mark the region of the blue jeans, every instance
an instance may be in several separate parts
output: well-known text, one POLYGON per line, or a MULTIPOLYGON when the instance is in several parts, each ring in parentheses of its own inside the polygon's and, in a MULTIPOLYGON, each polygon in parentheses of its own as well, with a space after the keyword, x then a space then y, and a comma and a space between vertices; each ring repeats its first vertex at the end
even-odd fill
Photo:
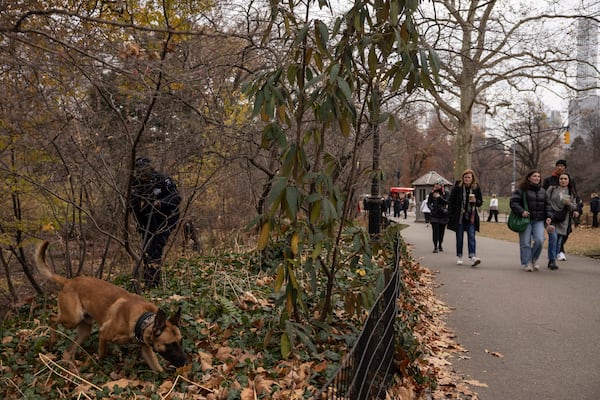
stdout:
POLYGON ((543 246, 545 229, 543 220, 532 221, 531 222, 524 231, 519 233, 520 251, 520 257, 521 265, 526 265, 539 259, 543 246))
POLYGON ((554 261, 557 259, 557 255, 560 250, 562 241, 564 237, 555 231, 551 233, 548 233, 549 240, 548 247, 548 257, 549 261, 554 261))
POLYGON ((469 258, 476 256, 475 224, 462 222, 464 223, 457 225, 456 234, 456 253, 459 258, 463 256, 463 249, 464 233, 467 232, 467 241, 469 258))

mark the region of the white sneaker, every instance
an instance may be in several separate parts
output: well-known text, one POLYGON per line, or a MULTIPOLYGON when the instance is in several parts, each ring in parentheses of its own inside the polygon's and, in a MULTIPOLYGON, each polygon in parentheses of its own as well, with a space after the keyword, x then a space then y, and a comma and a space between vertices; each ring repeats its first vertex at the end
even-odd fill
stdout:
POLYGON ((458 258, 456 264, 458 265, 462 265, 463 263, 463 262, 462 258, 458 258))
POLYGON ((524 267, 524 271, 528 272, 532 272, 533 270, 532 266, 530 265, 532 264, 528 264, 524 267))
POLYGON ((564 252, 559 252, 557 256, 557 260, 562 261, 566 261, 566 254, 565 256, 564 252))
POLYGON ((482 262, 481 261, 478 257, 474 256, 475 257, 471 257, 472 267, 473 265, 473 267, 478 265, 482 262))
POLYGON ((536 262, 535 261, 533 265, 533 269, 535 272, 539 271, 540 267, 538 263, 536 262))

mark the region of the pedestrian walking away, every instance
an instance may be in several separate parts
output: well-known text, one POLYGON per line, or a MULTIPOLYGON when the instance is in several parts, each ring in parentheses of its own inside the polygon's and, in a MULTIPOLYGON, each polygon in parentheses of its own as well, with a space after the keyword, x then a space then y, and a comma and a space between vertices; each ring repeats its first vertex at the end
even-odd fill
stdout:
POLYGON ((443 181, 437 181, 432 191, 427 198, 427 205, 431 211, 430 218, 432 229, 432 236, 434 247, 433 253, 435 253, 443 251, 443 243, 446 226, 449 220, 448 211, 448 205, 449 193, 445 190, 443 181))
POLYGON ((420 210, 424 217, 426 224, 426 226, 429 226, 430 220, 430 210, 427 203, 428 203, 428 198, 425 198, 422 202, 420 208, 420 210))
POLYGON ((489 212, 487 220, 487 222, 491 222, 492 218, 492 216, 497 224, 498 220, 498 205, 499 203, 496 194, 492 194, 492 198, 490 199, 489 208, 489 212))
POLYGON ((551 218, 552 214, 550 204, 548 201, 546 192, 541 185, 541 174, 539 170, 533 169, 526 174, 517 188, 513 193, 510 200, 510 209, 521 216, 530 218, 530 223, 524 231, 519 233, 520 263, 523 270, 528 272, 539 271, 539 260, 542 250, 545 237, 544 233, 546 225, 550 225, 552 221, 551 218))
POLYGON ((579 215, 575 196, 570 183, 570 176, 566 172, 559 175, 559 186, 550 186, 546 191, 552 214, 551 219, 551 223, 547 226, 548 236, 548 269, 555 270, 559 269, 556 263, 557 257, 563 237, 566 235, 571 215, 577 218, 579 215))
POLYGON ((473 170, 467 169, 462 174, 460 180, 456 182, 450 193, 448 209, 449 219, 448 224, 448 228, 456 233, 456 246, 457 264, 463 264, 463 250, 464 234, 467 233, 467 245, 468 255, 472 266, 476 266, 481 263, 481 259, 477 257, 476 248, 476 233, 480 228, 480 219, 477 209, 483 204, 482 193, 473 170))
POLYGON ((139 231, 142 237, 142 259, 144 266, 143 277, 146 289, 156 287, 160 284, 161 276, 160 266, 161 267, 163 251, 171 232, 175 227, 179 218, 179 206, 181 199, 175 184, 172 179, 154 170, 151 164, 151 160, 145 157, 136 158, 130 205, 139 231))

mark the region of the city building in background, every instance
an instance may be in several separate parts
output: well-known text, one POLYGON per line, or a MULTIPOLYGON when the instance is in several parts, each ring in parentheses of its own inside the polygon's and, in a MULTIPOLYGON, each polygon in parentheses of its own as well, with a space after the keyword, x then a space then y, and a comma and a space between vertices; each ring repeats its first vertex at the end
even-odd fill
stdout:
POLYGON ((600 104, 600 99, 597 88, 600 82, 600 78, 597 70, 598 66, 598 41, 599 25, 597 21, 582 18, 578 21, 577 32, 577 71, 576 84, 577 90, 576 97, 569 102, 569 121, 570 141, 579 136, 588 137, 591 130, 598 126, 600 122, 598 116, 600 104))

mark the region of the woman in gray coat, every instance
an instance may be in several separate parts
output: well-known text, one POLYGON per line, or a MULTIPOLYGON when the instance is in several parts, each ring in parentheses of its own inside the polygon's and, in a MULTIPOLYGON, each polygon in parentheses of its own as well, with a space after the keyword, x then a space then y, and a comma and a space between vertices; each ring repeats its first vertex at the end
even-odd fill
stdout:
POLYGON ((551 224, 547 226, 549 240, 548 249, 548 269, 555 270, 559 269, 556 263, 557 256, 560 249, 562 240, 567 234, 570 219, 572 214, 576 219, 579 215, 575 195, 569 174, 565 173, 561 173, 558 178, 558 186, 550 186, 547 190, 547 197, 552 209, 551 224))

